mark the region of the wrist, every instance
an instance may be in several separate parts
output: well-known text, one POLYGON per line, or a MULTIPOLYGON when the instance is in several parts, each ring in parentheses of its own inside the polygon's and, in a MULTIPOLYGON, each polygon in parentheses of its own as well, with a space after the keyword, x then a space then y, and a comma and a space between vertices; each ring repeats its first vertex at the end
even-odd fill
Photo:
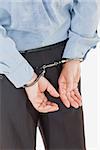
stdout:
POLYGON ((81 62, 80 60, 75 60, 73 59, 68 62, 70 62, 78 64, 82 63, 81 62))
POLYGON ((66 62, 74 61, 77 62, 83 62, 83 58, 64 58, 62 59, 66 60, 66 62))
POLYGON ((37 78, 37 75, 34 71, 34 73, 31 80, 30 80, 22 87, 25 88, 32 86, 34 82, 37 78))
POLYGON ((69 59, 66 58, 67 61, 63 64, 63 67, 68 65, 69 64, 76 64, 80 65, 80 64, 83 60, 84 59, 76 58, 75 59, 73 58, 74 59, 68 58, 69 59))
POLYGON ((34 73, 31 80, 29 80, 26 84, 28 85, 32 83, 37 77, 37 75, 38 74, 34 73))
POLYGON ((72 61, 76 61, 83 62, 83 58, 61 58, 67 61, 66 62, 72 61))

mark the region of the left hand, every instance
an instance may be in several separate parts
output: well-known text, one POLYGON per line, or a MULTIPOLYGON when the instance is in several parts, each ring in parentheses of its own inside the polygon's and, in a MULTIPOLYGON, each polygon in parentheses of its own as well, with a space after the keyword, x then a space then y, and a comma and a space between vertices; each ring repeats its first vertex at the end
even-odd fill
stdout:
POLYGON ((80 79, 80 61, 78 60, 71 60, 71 61, 64 63, 62 69, 60 76, 58 80, 59 87, 59 91, 60 97, 65 106, 69 108, 70 106, 74 106, 72 107, 77 108, 82 105, 82 98, 79 92, 78 87, 78 83, 80 79))

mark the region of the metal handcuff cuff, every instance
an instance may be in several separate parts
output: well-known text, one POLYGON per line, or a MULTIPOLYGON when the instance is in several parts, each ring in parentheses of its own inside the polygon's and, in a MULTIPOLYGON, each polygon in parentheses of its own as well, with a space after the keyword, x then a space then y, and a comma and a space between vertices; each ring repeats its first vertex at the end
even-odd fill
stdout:
POLYGON ((25 84, 23 87, 23 88, 32 86, 33 85, 39 80, 42 75, 43 77, 46 71, 46 68, 51 68, 49 67, 58 66, 56 65, 60 64, 71 61, 72 60, 79 60, 81 62, 84 60, 81 58, 74 58, 76 59, 72 58, 74 59, 69 58, 65 58, 59 61, 55 61, 54 63, 43 65, 40 67, 36 67, 36 69, 42 70, 39 74, 34 81, 29 84, 25 84))

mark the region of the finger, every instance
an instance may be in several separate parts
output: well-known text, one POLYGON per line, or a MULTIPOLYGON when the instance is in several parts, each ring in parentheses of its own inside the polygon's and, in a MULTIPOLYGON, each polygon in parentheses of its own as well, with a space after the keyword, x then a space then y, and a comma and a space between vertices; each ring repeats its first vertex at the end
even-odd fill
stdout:
POLYGON ((47 90, 50 94, 51 95, 54 97, 59 97, 59 93, 57 91, 49 81, 48 80, 47 90))
MULTIPOLYGON (((52 102, 45 100, 41 103, 43 106, 44 107, 47 105, 52 105, 52 102)), ((47 98, 46 97, 46 99, 47 99, 47 98)))
POLYGON ((66 83, 65 82, 61 82, 60 84, 59 82, 59 91, 61 100, 66 107, 69 108, 70 106, 70 104, 66 96, 66 83))
POLYGON ((59 108, 57 104, 49 101, 48 100, 44 93, 43 92, 44 100, 43 98, 42 103, 39 104, 38 108, 37 108, 39 112, 44 112, 42 113, 50 112, 57 111, 59 108))
POLYGON ((59 85, 59 93, 61 94, 65 94, 66 92, 66 83, 65 82, 61 82, 59 85))
POLYGON ((82 106, 82 101, 75 95, 74 91, 71 91, 71 96, 74 100, 75 101, 80 105, 78 106, 82 106))
POLYGON ((77 88, 73 90, 76 96, 81 100, 82 100, 82 97, 78 89, 79 88, 77 88))
POLYGON ((48 100, 44 93, 40 93, 39 95, 38 93, 38 97, 32 100, 33 107, 34 105, 37 109, 43 102, 44 106, 45 104, 48 100), (44 104, 44 102, 45 102, 45 103, 44 104))
POLYGON ((37 94, 39 95, 35 98, 33 100, 34 103, 42 103, 45 98, 45 94, 43 93, 39 93, 41 94, 37 94))
POLYGON ((64 105, 68 108, 70 107, 70 103, 65 94, 60 94, 61 101, 62 101, 64 105))
POLYGON ((70 92, 66 92, 68 93, 66 94, 68 99, 71 104, 71 106, 75 107, 73 108, 78 108, 79 106, 79 104, 71 97, 70 92))
POLYGON ((50 104, 52 105, 46 105, 46 110, 45 108, 46 111, 44 112, 52 112, 60 110, 59 109, 58 105, 55 103, 50 104))
POLYGON ((51 105, 55 103, 48 101, 46 103, 47 105, 51 105))
POLYGON ((41 107, 38 108, 38 111, 44 113, 57 111, 59 108, 57 104, 55 103, 51 103, 53 104, 47 104, 44 106, 43 104, 39 106, 41 107))
POLYGON ((39 93, 37 97, 35 98, 32 99, 34 100, 31 100, 33 106, 37 109, 38 109, 38 108, 41 104, 45 105, 45 104, 48 100, 44 93, 39 93), (45 103, 44 104, 44 102, 45 102, 45 103))

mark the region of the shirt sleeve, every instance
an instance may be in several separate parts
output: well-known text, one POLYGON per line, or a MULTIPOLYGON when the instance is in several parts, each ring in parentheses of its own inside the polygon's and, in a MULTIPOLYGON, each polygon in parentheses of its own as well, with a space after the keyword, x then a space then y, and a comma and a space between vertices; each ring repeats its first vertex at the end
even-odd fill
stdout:
POLYGON ((21 54, 18 50, 17 50, 15 42, 9 37, 8 38, 6 27, 10 25, 11 21, 11 19, 9 13, 3 9, 0 9, 0 73, 1 73, 5 74, 7 78, 11 81, 16 88, 20 88, 21 87, 25 84, 30 80, 31 80, 33 75, 35 74, 34 70, 29 63, 21 54))
POLYGON ((99 21, 100 8, 100 4, 99 0, 75 0, 71 6, 70 12, 71 20, 69 31, 69 38, 65 46, 64 52, 63 53, 62 58, 82 58, 84 60, 86 58, 87 54, 90 50, 91 48, 95 48, 98 41, 99 43, 100 39, 99 36, 98 38, 97 29, 99 21))

